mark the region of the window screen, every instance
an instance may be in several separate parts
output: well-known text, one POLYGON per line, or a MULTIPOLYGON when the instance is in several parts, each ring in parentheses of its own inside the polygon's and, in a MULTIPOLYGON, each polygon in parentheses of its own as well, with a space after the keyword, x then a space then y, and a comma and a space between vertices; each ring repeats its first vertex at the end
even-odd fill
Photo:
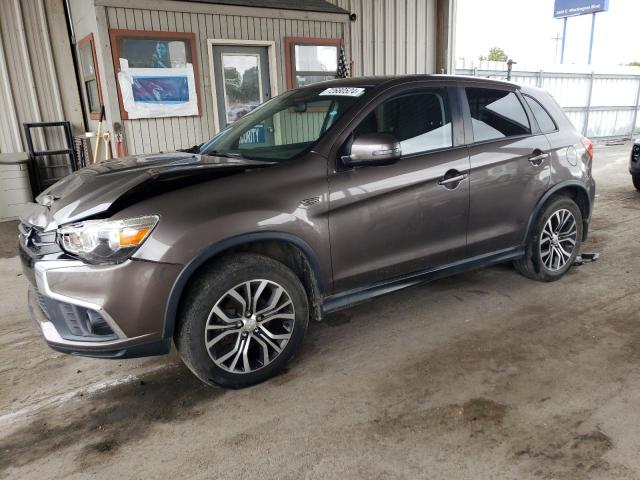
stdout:
POLYGON ((532 111, 535 118, 540 128, 543 133, 548 133, 553 132, 557 130, 557 126, 553 119, 539 102, 535 99, 525 94, 524 97, 532 111))
POLYGON ((385 133, 393 135, 400 141, 403 156, 409 155, 452 146, 452 128, 446 89, 431 89, 399 95, 385 101, 376 107, 354 131, 354 139, 364 133, 385 133))
POLYGON ((502 90, 477 88, 467 88, 466 91, 471 115, 474 138, 476 142, 526 134, 530 133, 529 121, 523 107, 515 93, 502 90))

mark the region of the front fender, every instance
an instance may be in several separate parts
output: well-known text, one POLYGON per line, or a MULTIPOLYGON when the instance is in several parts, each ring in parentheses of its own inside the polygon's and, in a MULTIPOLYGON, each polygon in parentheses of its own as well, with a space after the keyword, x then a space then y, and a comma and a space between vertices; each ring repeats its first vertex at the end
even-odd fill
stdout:
POLYGON ((257 241, 274 240, 292 244, 302 252, 311 270, 319 290, 319 294, 323 295, 328 289, 328 278, 324 277, 321 271, 318 257, 309 244, 297 236, 288 233, 273 231, 264 231, 238 235, 210 245, 204 249, 188 263, 184 267, 178 275, 171 289, 165 310, 162 339, 170 339, 174 334, 180 300, 189 281, 198 268, 216 256, 232 248, 257 241))

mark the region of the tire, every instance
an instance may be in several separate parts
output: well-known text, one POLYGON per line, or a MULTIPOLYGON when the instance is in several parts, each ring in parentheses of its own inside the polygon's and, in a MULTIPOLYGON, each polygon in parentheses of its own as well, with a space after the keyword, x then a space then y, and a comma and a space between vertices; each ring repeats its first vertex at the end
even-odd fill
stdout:
POLYGON ((205 383, 230 388, 244 388, 261 382, 279 373, 301 345, 308 324, 309 308, 306 293, 302 284, 293 271, 283 264, 266 256, 246 253, 228 256, 210 265, 196 277, 189 287, 179 310, 179 321, 174 339, 178 351, 183 361, 194 374, 205 383), (243 303, 249 307, 244 310, 243 303))
POLYGON ((558 280, 571 268, 578 254, 581 245, 583 233, 583 221, 582 214, 578 206, 571 198, 564 196, 556 196, 551 198, 543 208, 542 213, 536 221, 525 249, 525 256, 521 259, 514 261, 515 268, 519 273, 528 278, 539 281, 549 282, 558 280), (571 228, 573 221, 576 225, 571 228), (563 223, 565 220, 570 223, 563 223))
POLYGON ((632 179, 634 187, 639 191, 640 191, 640 174, 632 174, 632 179))

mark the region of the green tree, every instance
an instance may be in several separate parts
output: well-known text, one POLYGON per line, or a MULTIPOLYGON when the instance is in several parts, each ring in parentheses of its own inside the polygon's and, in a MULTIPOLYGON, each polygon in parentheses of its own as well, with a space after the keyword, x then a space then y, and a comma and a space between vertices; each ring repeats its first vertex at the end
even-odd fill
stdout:
POLYGON ((640 61, 634 61, 626 64, 628 65, 626 66, 633 66, 640 67, 640 61))
POLYGON ((240 89, 241 94, 244 101, 260 101, 259 96, 259 83, 260 81, 258 69, 257 67, 251 67, 244 72, 242 79, 242 83, 240 89))
POLYGON ((498 47, 492 47, 489 51, 489 53, 487 59, 488 61, 505 62, 508 60, 508 56, 504 50, 502 48, 498 47))

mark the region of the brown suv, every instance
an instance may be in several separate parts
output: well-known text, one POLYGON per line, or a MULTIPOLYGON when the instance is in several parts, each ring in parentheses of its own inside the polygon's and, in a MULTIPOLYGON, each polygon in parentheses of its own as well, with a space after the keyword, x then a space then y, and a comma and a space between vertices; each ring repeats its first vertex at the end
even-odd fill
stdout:
POLYGON ((204 382, 239 388, 264 380, 279 371, 300 346, 309 320, 389 292, 473 268, 509 261, 526 277, 544 281, 557 280, 570 268, 587 233, 595 187, 591 173, 592 145, 576 131, 552 97, 543 91, 490 80, 441 76, 411 76, 394 78, 359 78, 325 82, 288 92, 261 105, 207 142, 188 151, 131 157, 90 166, 67 177, 44 192, 20 224, 20 243, 25 272, 33 285, 28 296, 31 311, 49 345, 59 351, 96 357, 118 358, 168 353, 172 339, 188 367, 204 382))

